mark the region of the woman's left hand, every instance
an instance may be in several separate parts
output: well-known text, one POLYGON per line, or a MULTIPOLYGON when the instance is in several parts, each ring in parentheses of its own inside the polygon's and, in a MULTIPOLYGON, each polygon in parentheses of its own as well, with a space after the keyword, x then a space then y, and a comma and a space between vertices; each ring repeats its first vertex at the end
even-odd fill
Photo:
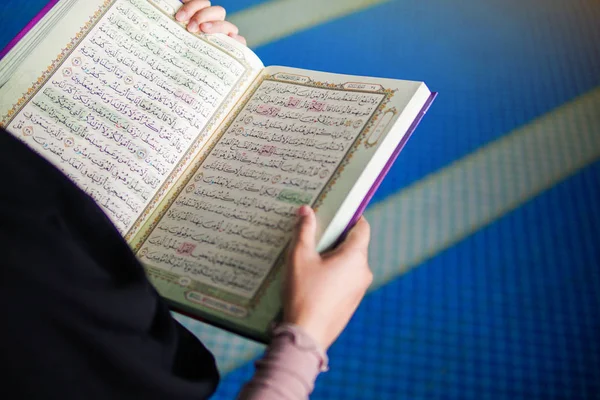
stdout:
POLYGON ((177 21, 184 23, 188 21, 187 30, 193 33, 201 32, 206 33, 222 33, 228 35, 246 46, 246 41, 244 37, 240 35, 237 26, 228 21, 225 21, 226 11, 222 6, 212 6, 210 1, 204 0, 182 0, 184 4, 177 13, 175 17, 177 21))

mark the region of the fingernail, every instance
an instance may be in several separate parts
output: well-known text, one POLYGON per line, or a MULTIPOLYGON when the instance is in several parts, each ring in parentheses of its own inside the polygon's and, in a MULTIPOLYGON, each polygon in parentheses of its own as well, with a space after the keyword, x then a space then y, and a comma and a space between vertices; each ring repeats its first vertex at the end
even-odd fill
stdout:
POLYGON ((197 22, 191 20, 187 27, 190 32, 197 32, 198 30, 198 26, 197 22))
POLYGON ((207 23, 203 23, 202 26, 202 30, 206 32, 208 29, 209 31, 212 26, 212 23, 208 22, 207 23))
POLYGON ((187 19, 187 15, 185 11, 184 10, 180 10, 176 15, 176 19, 181 22, 181 21, 185 21, 187 19))

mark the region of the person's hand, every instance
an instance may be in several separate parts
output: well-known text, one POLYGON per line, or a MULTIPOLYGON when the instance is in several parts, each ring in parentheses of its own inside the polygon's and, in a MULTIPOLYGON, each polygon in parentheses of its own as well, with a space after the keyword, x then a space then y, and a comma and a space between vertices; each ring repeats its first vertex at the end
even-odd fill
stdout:
POLYGON ((283 288, 283 322, 299 326, 321 345, 323 350, 327 350, 343 330, 356 310, 372 281, 373 275, 369 268, 367 256, 370 236, 370 229, 366 220, 362 217, 338 247, 332 251, 322 255, 316 253, 316 218, 314 213, 308 206, 302 206, 298 212, 300 218, 289 253, 283 288))
POLYGON ((246 41, 244 37, 239 35, 239 31, 237 27, 229 21, 225 21, 226 11, 222 6, 211 6, 211 2, 206 0, 181 0, 184 4, 177 13, 175 17, 177 21, 184 23, 188 22, 187 31, 194 33, 200 32, 207 33, 223 33, 235 39, 245 45, 246 41))

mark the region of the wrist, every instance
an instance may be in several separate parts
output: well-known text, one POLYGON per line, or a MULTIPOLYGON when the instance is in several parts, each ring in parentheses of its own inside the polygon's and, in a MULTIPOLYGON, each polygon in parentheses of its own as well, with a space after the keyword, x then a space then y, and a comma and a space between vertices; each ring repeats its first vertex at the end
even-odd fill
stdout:
POLYGON ((322 326, 324 324, 316 324, 312 322, 316 318, 303 318, 300 316, 292 317, 292 318, 284 316, 283 323, 295 326, 301 329, 304 333, 312 338, 325 353, 331 344, 326 338, 327 336, 322 326))
POLYGON ((284 322, 274 326, 271 332, 272 340, 285 336, 289 338, 295 347, 305 352, 310 353, 315 356, 319 363, 319 370, 323 372, 328 370, 328 359, 326 351, 316 339, 300 325, 284 322))

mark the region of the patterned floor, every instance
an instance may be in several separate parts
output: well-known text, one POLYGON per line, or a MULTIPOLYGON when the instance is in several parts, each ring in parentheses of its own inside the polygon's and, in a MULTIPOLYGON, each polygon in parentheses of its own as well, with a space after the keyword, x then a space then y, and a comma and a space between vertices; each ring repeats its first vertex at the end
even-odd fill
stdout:
MULTIPOLYGON (((364 75, 423 80, 440 95, 380 189, 367 213, 373 228, 372 264, 376 277, 375 290, 369 294, 345 333, 330 351, 331 371, 320 376, 313 399, 503 399, 600 398, 600 161, 600 3, 596 0, 466 0, 455 2, 441 0, 343 1, 308 2, 322 8, 358 6, 327 21, 314 21, 298 32, 286 32, 254 49, 265 63, 364 75)), ((252 372, 251 359, 260 353, 260 346, 181 318, 215 353, 225 377, 215 399, 231 399, 252 372)), ((269 25, 270 8, 287 2, 297 9, 288 20, 302 19, 304 1, 222 0, 234 20, 247 27, 269 25), (262 5, 261 13, 247 12, 262 5)), ((0 6, 0 48, 46 3, 42 0, 29 1, 27 7, 15 0, 4 0, 0 6)))

